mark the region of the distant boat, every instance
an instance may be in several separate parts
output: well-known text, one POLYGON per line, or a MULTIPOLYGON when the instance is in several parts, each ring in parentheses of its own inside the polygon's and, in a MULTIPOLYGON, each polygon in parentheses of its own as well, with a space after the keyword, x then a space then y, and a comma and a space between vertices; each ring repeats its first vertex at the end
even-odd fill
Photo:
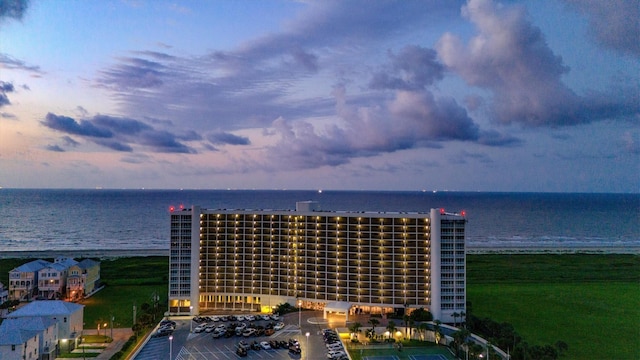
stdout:
POLYGON ((319 188, 318 193, 322 193, 322 189, 320 189, 319 188))

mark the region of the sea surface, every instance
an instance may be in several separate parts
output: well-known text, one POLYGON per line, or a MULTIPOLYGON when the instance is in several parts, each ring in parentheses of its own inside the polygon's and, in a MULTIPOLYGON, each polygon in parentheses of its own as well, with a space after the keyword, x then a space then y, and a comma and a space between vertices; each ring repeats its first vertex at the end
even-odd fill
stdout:
POLYGON ((0 189, 0 253, 12 251, 169 249, 169 207, 198 205, 212 209, 295 209, 296 201, 314 200, 320 202, 321 210, 350 211, 381 211, 428 212, 432 208, 444 208, 450 212, 466 211, 468 221, 467 228, 468 250, 479 251, 554 249, 565 250, 569 249, 640 253, 640 194, 497 193, 477 192, 410 192, 258 190, 108 190, 0 189))

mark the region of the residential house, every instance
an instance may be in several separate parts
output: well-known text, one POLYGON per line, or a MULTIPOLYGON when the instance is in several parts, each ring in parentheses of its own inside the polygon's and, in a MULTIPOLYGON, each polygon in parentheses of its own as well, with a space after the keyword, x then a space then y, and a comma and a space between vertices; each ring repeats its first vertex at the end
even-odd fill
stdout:
POLYGON ((9 271, 9 299, 22 301, 27 300, 31 300, 37 293, 38 279, 39 271, 44 268, 51 265, 51 262, 39 259, 24 264, 9 271))
MULTIPOLYGON (((39 333, 38 349, 37 354, 39 354, 38 360, 46 360, 55 359, 58 341, 58 336, 57 321, 46 317, 26 317, 22 318, 11 318, 4 320, 0 326, 0 338, 11 333, 18 333, 21 331, 35 331, 39 333)), ((1 355, 0 359, 4 359, 1 355)))
POLYGON ((5 329, 0 326, 0 359, 5 360, 39 360, 39 354, 38 349, 40 341, 40 332, 33 330, 21 330, 5 329))
POLYGON ((78 264, 78 262, 73 259, 64 257, 59 257, 54 260, 54 263, 40 270, 39 269, 38 282, 38 295, 40 299, 60 299, 64 297, 66 293, 68 270, 70 267, 78 264))
POLYGON ((55 321, 57 324, 57 335, 58 347, 63 343, 70 347, 80 335, 83 329, 83 317, 84 305, 58 300, 36 300, 26 305, 7 315, 7 319, 26 318, 32 318, 41 317, 55 321))
POLYGON ((9 294, 8 290, 2 282, 0 282, 0 304, 4 303, 4 302, 8 301, 8 294, 9 294))
POLYGON ((98 288, 100 281, 100 262, 89 259, 85 259, 69 268, 67 278, 67 300, 73 300, 80 299, 94 292, 98 288))

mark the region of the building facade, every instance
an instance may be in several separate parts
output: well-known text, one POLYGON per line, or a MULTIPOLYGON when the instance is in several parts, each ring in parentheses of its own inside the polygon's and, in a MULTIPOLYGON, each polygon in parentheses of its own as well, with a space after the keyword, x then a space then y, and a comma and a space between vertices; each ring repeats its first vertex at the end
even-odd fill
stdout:
POLYGON ((428 213, 396 213, 320 211, 318 204, 313 202, 296 203, 296 210, 209 210, 196 207, 171 211, 170 279, 169 284, 169 312, 176 314, 198 314, 213 310, 237 310, 270 312, 273 307, 283 302, 300 303, 303 307, 320 310, 329 304, 338 303, 359 311, 374 313, 400 312, 425 307, 441 322, 454 322, 452 313, 466 311, 466 281, 465 214, 448 213, 440 209, 433 209, 428 213))
POLYGON ((38 259, 22 265, 9 271, 9 296, 10 300, 21 300, 19 301, 30 300, 37 296, 38 276, 40 270, 51 265, 51 263, 45 260, 38 259))
POLYGON ((97 290, 100 282, 100 262, 89 259, 85 259, 68 268, 67 285, 67 300, 76 300, 81 299, 85 296, 90 294, 97 290))

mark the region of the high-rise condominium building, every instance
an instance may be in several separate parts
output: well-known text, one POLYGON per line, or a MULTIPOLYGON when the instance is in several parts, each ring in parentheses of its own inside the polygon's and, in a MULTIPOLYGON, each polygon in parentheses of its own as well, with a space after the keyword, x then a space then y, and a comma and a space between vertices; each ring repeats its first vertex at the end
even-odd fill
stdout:
POLYGON ((465 213, 455 214, 432 208, 429 213, 349 212, 321 211, 317 202, 298 202, 295 210, 254 210, 204 209, 194 205, 191 209, 171 209, 169 311, 173 314, 199 314, 215 310, 237 310, 270 312, 274 306, 284 302, 315 309, 343 309, 350 312, 384 313, 422 308, 430 311, 436 320, 454 322, 453 313, 466 311, 466 292, 465 213))

